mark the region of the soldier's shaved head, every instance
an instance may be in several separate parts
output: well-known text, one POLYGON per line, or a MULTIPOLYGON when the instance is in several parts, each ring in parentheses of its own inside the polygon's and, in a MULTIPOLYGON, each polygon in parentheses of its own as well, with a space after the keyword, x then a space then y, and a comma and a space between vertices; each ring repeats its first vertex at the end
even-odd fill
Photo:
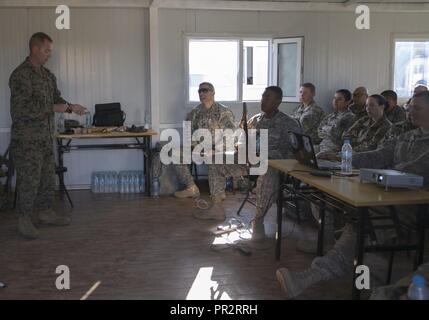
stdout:
POLYGON ((33 34, 30 39, 29 41, 29 45, 30 53, 34 46, 41 47, 44 43, 46 41, 52 43, 53 41, 51 37, 45 33, 41 32, 36 32, 38 33, 33 34))
POLYGON ((419 93, 428 91, 428 88, 424 85, 417 85, 414 89, 414 94, 418 94, 419 93))
POLYGON ((356 94, 362 94, 368 96, 369 96, 369 92, 367 88, 362 86, 361 86, 359 87, 358 87, 354 90, 353 95, 356 94))
POLYGON ((414 99, 418 98, 422 100, 425 105, 429 107, 429 91, 425 90, 427 91, 420 92, 414 95, 413 98, 414 99))
POLYGON ((355 89, 353 93, 353 102, 356 104, 361 105, 365 105, 367 99, 369 95, 368 90, 366 87, 360 86, 355 89))
POLYGON ((44 65, 49 59, 52 53, 53 49, 53 42, 51 38, 46 34, 42 32, 39 32, 32 35, 29 42, 30 51, 29 60, 32 65, 37 66, 44 65))

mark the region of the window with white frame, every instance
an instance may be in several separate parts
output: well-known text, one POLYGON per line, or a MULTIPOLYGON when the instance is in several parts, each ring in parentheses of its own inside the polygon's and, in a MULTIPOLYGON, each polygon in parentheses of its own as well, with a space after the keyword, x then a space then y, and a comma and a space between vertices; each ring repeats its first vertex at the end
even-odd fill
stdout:
POLYGON ((429 81, 429 38, 427 39, 395 39, 394 48, 394 70, 393 83, 394 89, 400 98, 407 98, 413 95, 414 87, 419 85, 423 85, 427 86, 429 81))
POLYGON ((283 91, 283 101, 292 102, 299 102, 299 91, 302 80, 303 67, 302 62, 303 48, 302 50, 303 40, 302 36, 297 38, 291 38, 275 39, 273 45, 274 45, 273 60, 273 83, 281 87, 283 91))
POLYGON ((243 41, 243 62, 242 101, 256 101, 261 99, 261 96, 264 90, 269 84, 269 46, 270 42, 267 40, 256 40, 252 41, 243 41))
POLYGON ((259 101, 266 86, 273 84, 280 85, 286 93, 284 101, 298 101, 290 99, 291 91, 295 93, 294 99, 298 99, 297 85, 299 91, 299 84, 295 83, 298 70, 300 83, 302 64, 301 60, 302 52, 301 43, 292 42, 293 49, 298 50, 294 55, 290 55, 292 48, 280 46, 272 52, 272 39, 251 39, 229 38, 225 39, 209 38, 197 38, 189 37, 187 41, 188 51, 188 100, 193 103, 199 100, 197 91, 199 83, 207 81, 213 83, 216 89, 216 101, 259 101), (274 80, 271 70, 276 68, 282 70, 274 80), (276 60, 275 67, 272 65, 273 59, 270 59, 273 53, 276 60), (293 81, 288 77, 289 73, 293 73, 293 81), (277 51, 281 53, 277 58, 277 51), (294 64, 299 63, 298 68, 294 64))

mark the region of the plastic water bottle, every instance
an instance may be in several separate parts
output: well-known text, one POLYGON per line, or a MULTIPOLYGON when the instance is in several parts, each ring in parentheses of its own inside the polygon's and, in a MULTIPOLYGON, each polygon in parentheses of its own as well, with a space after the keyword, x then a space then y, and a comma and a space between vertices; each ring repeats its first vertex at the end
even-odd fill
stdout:
POLYGON ((100 193, 104 193, 105 191, 105 176, 104 172, 101 172, 99 176, 99 191, 100 193))
POLYGON ((129 189, 130 189, 130 193, 134 193, 136 192, 135 189, 135 173, 132 171, 131 170, 129 177, 130 175, 130 181, 129 179, 130 184, 129 189))
POLYGON ((109 193, 110 191, 109 173, 110 172, 103 172, 104 184, 104 193, 109 193))
POLYGON ((128 177, 129 177, 128 180, 128 185, 129 193, 134 193, 134 176, 132 171, 130 171, 128 177))
POLYGON ((140 192, 139 177, 139 173, 140 172, 136 171, 134 173, 134 191, 135 193, 139 193, 140 192))
POLYGON ((112 175, 112 191, 113 193, 117 193, 118 191, 118 177, 117 172, 113 172, 112 175))
POLYGON ((119 179, 120 183, 119 192, 121 193, 125 193, 125 176, 123 171, 119 173, 119 179))
POLYGON ((154 177, 153 179, 152 188, 152 196, 155 197, 159 197, 160 188, 159 179, 158 177, 154 177))
POLYGON ((113 172, 108 172, 107 175, 107 182, 108 180, 107 187, 107 192, 109 193, 113 193, 114 191, 114 185, 113 176, 113 172))
POLYGON ((352 173, 352 158, 353 150, 349 140, 347 139, 346 139, 342 147, 341 152, 341 173, 345 175, 351 175, 352 173))
POLYGON ((234 191, 233 190, 233 178, 231 177, 227 177, 226 180, 225 191, 230 192, 234 191))
POLYGON ((93 172, 91 176, 91 190, 93 193, 97 193, 97 189, 98 181, 97 173, 95 172, 93 172))
POLYGON ((64 113, 58 113, 57 120, 57 130, 60 134, 61 133, 65 131, 65 128, 64 113))
POLYGON ((145 180, 143 172, 140 172, 139 175, 139 191, 140 193, 144 193, 145 191, 145 180))
POLYGON ((124 194, 128 193, 129 189, 128 191, 128 174, 125 170, 123 173, 123 192, 124 194))
POLYGON ((87 111, 86 113, 85 111, 84 117, 85 115, 85 120, 84 127, 86 128, 90 128, 92 124, 91 123, 91 115, 89 111, 87 111))
POLYGON ((145 111, 144 121, 145 123, 144 122, 144 127, 145 129, 149 129, 150 127, 150 121, 151 123, 150 115, 150 111, 148 110, 145 111))
POLYGON ((412 283, 410 285, 408 289, 407 296, 408 294, 408 299, 413 300, 429 300, 429 288, 426 284, 425 278, 421 275, 414 275, 412 279, 412 283))

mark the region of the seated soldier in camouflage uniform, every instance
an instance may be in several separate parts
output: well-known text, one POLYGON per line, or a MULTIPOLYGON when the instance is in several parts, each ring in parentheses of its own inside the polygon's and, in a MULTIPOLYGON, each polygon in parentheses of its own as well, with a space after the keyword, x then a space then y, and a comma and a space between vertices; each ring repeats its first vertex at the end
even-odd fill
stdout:
MULTIPOLYGON (((389 168, 405 172, 413 173, 424 177, 425 188, 429 188, 429 92, 423 92, 413 96, 410 107, 410 115, 412 123, 419 128, 403 134, 387 142, 378 149, 366 152, 357 153, 353 155, 353 166, 357 168, 389 168)), ((292 272, 286 268, 281 268, 277 270, 276 274, 281 286, 287 297, 296 297, 308 287, 322 280, 330 280, 342 277, 352 269, 356 235, 351 224, 346 224, 343 233, 332 249, 326 255, 314 259, 310 268, 302 272, 292 272)), ((409 207, 402 209, 398 206, 397 211, 400 220, 408 221, 414 217, 409 207)), ((323 156, 324 159, 333 160, 333 156, 323 156)))
POLYGON ((53 48, 52 39, 47 35, 41 32, 33 35, 30 40, 30 54, 23 63, 14 70, 10 77, 9 83, 11 94, 10 110, 12 119, 11 138, 11 154, 17 174, 17 210, 19 214, 18 232, 26 238, 34 239, 39 236, 38 230, 34 227, 31 217, 33 210, 37 213, 37 220, 44 223, 54 225, 66 225, 70 223, 70 219, 56 214, 52 209, 55 186, 55 162, 53 150, 54 118, 54 113, 72 112, 83 114, 86 110, 83 106, 76 104, 71 105, 63 99, 57 85, 55 76, 44 65, 50 57, 53 48))
POLYGON ((343 132, 348 130, 355 121, 355 116, 348 108, 351 98, 351 94, 349 90, 345 89, 341 89, 336 92, 332 102, 334 112, 331 113, 324 118, 318 128, 318 137, 322 140, 319 146, 321 152, 335 150, 341 142, 343 132))
MULTIPOLYGON (((266 88, 262 96, 261 103, 261 113, 254 115, 248 122, 248 129, 268 129, 268 159, 284 159, 293 158, 288 131, 301 132, 301 129, 297 121, 280 111, 278 109, 282 101, 283 93, 280 87, 275 86, 271 86, 266 88)), ((265 238, 264 221, 264 215, 276 200, 279 183, 279 175, 277 171, 269 167, 266 173, 258 177, 256 188, 256 213, 255 217, 252 221, 252 240, 262 240, 265 238)), ((225 184, 225 177, 229 176, 234 177, 245 176, 247 172, 245 165, 215 165, 216 175, 222 180, 218 188, 223 188, 225 184)))
POLYGON ((398 107, 397 100, 397 95, 395 91, 391 90, 386 90, 381 93, 381 95, 386 99, 387 103, 388 101, 389 107, 386 111, 386 115, 389 121, 393 124, 407 120, 406 119, 406 117, 405 110, 399 106, 398 107))
MULTIPOLYGON (((197 106, 187 115, 186 120, 191 122, 192 132, 198 129, 209 129, 214 138, 216 129, 230 129, 235 130, 234 115, 230 109, 214 100, 215 92, 214 86, 210 83, 204 82, 199 85, 198 93, 201 103, 197 106)), ((208 217, 215 219, 223 220, 225 217, 224 211, 221 207, 220 202, 225 199, 225 180, 221 181, 214 170, 214 163, 208 166, 208 177, 212 202, 210 209, 206 211, 208 217)), ((194 198, 199 196, 200 192, 193 179, 188 165, 175 165, 176 172, 179 182, 187 187, 184 190, 175 192, 175 196, 179 198, 194 198)))
MULTIPOLYGON (((338 146, 342 143, 342 136, 344 131, 348 130, 355 121, 356 116, 350 111, 348 107, 351 100, 351 94, 349 90, 345 89, 341 89, 336 92, 332 102, 334 112, 333 112, 324 118, 318 129, 318 135, 322 140, 319 146, 319 152, 335 151, 338 150, 338 146)), ((326 248, 334 244, 335 239, 334 234, 334 218, 332 213, 326 211, 325 222, 324 243, 326 248)), ((296 246, 296 250, 306 253, 315 254, 317 250, 317 241, 308 239, 298 239, 296 246)), ((312 203, 311 210, 313 216, 317 221, 319 218, 319 211, 312 203)))
POLYGON ((302 129, 303 133, 310 136, 314 145, 319 144, 321 140, 318 135, 318 127, 324 116, 324 111, 318 106, 314 100, 316 94, 316 90, 314 85, 310 83, 304 83, 300 88, 300 100, 301 104, 295 109, 291 116, 293 118, 298 121, 302 129))
MULTIPOLYGON (((362 152, 376 149, 378 144, 385 136, 391 125, 390 121, 385 116, 384 110, 388 108, 387 102, 381 95, 371 95, 367 100, 366 108, 367 112, 367 116, 356 121, 349 129, 344 132, 342 140, 349 138, 354 152, 362 152)), ((337 150, 338 152, 341 148, 342 143, 337 145, 337 150)))
POLYGON ((406 116, 406 120, 393 124, 387 133, 383 140, 380 141, 380 145, 387 141, 400 135, 406 132, 416 129, 416 126, 413 125, 409 116, 409 104, 405 104, 403 107, 406 116))
POLYGON ((356 120, 358 120, 363 117, 367 116, 366 110, 365 105, 366 107, 366 101, 369 95, 366 87, 359 87, 354 90, 352 97, 352 102, 349 107, 350 110, 355 114, 356 118, 356 120))

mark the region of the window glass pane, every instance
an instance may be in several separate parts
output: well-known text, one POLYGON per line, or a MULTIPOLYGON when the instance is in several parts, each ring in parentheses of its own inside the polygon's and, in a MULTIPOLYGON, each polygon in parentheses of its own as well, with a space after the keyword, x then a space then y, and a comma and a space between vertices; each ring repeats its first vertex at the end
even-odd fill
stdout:
POLYGON ((189 101, 200 101, 197 92, 199 83, 207 81, 212 83, 216 89, 216 101, 234 101, 238 100, 237 94, 238 60, 238 41, 234 40, 189 40, 189 101))
POLYGON ((269 41, 265 40, 259 41, 243 41, 243 100, 250 101, 260 100, 264 90, 268 85, 268 68, 269 46, 269 41))
POLYGON ((415 85, 422 84, 427 85, 429 78, 429 41, 395 41, 395 55, 394 78, 394 89, 397 93, 399 97, 408 97, 412 96, 415 85))
POLYGON ((278 48, 278 85, 282 88, 284 97, 295 97, 298 88, 296 83, 297 75, 298 70, 297 69, 298 62, 297 49, 298 43, 279 43, 278 48))

